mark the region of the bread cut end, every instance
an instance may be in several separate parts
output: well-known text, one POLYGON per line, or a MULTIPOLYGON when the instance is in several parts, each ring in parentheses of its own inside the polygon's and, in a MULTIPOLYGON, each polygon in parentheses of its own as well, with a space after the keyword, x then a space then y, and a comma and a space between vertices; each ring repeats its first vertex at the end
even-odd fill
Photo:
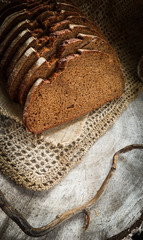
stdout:
POLYGON ((26 127, 32 132, 36 134, 40 133, 45 130, 54 127, 86 114, 94 109, 98 108, 106 103, 121 96, 124 90, 124 78, 117 61, 113 59, 107 54, 99 51, 89 50, 79 50, 79 53, 71 55, 60 60, 58 64, 58 71, 48 81, 40 79, 35 83, 28 94, 24 109, 24 115, 23 120, 26 127))

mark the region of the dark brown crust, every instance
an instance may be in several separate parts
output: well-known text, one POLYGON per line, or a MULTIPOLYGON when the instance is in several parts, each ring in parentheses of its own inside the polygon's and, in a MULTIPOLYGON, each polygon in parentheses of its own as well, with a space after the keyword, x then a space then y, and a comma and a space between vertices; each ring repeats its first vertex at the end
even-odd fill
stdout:
POLYGON ((81 39, 77 37, 78 38, 74 38, 68 39, 64 41, 63 42, 60 46, 59 45, 57 56, 60 60, 61 56, 62 58, 67 56, 68 55, 76 53, 76 51, 80 48, 82 48, 88 44, 95 38, 97 37, 91 35, 87 35, 87 37, 81 39), (70 52, 69 49, 70 48, 73 47, 71 50, 70 52))

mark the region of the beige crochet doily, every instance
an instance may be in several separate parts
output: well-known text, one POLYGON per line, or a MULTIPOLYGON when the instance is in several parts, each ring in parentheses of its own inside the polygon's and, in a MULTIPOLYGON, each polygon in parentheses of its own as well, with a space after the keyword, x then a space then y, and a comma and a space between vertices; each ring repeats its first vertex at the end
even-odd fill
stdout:
POLYGON ((122 70, 126 79, 126 85, 124 93, 120 98, 111 102, 81 118, 59 127, 49 130, 40 136, 36 136, 26 131, 21 122, 21 110, 19 105, 11 102, 5 92, 1 85, 0 90, 0 160, 1 171, 8 176, 18 184, 29 189, 36 190, 47 190, 56 184, 68 173, 70 169, 77 165, 81 161, 83 156, 98 138, 106 132, 109 127, 113 124, 121 113, 127 108, 129 103, 143 90, 143 83, 140 82, 137 76, 137 65, 140 58, 143 54, 142 42, 143 32, 141 33, 143 17, 142 18, 143 6, 142 1, 130 0, 126 1, 122 0, 92 0, 88 1, 82 0, 78 0, 77 3, 86 15, 100 27, 106 38, 117 52, 121 61, 122 70))

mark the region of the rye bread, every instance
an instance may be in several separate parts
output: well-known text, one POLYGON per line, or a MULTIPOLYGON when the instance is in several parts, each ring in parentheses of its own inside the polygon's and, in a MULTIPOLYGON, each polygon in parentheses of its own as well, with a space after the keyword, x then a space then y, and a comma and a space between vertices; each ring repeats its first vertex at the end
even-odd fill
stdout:
POLYGON ((75 16, 75 19, 74 16, 70 16, 70 17, 65 19, 65 20, 58 22, 54 24, 50 27, 49 31, 52 32, 58 31, 68 27, 71 24, 79 25, 83 25, 90 28, 91 29, 96 30, 94 31, 98 33, 98 37, 99 36, 103 38, 103 34, 101 32, 98 28, 94 26, 89 23, 90 24, 86 24, 86 21, 85 23, 83 22, 85 21, 81 20, 85 18, 80 16, 75 16))
POLYGON ((84 25, 86 25, 88 27, 92 29, 92 28, 94 29, 99 33, 100 37, 103 37, 103 34, 96 24, 91 21, 84 16, 73 16, 71 15, 66 18, 66 19, 70 21, 75 24, 84 25))
POLYGON ((85 46, 83 48, 91 50, 98 50, 106 53, 110 55, 111 58, 112 56, 112 58, 117 60, 119 64, 119 59, 116 53, 113 48, 109 45, 107 41, 101 38, 96 36, 96 37, 85 46))
POLYGON ((47 42, 48 41, 48 37, 46 38, 47 37, 42 37, 38 39, 37 39, 33 36, 32 36, 28 38, 21 47, 19 47, 8 66, 7 73, 7 79, 11 73, 13 70, 13 69, 19 60, 20 58, 28 48, 32 47, 33 48, 36 50, 38 50, 44 47, 44 46, 47 42))
POLYGON ((34 19, 35 20, 42 12, 47 10, 48 8, 48 6, 44 5, 45 6, 41 5, 43 6, 36 6, 36 8, 32 9, 31 12, 26 10, 25 9, 14 13, 7 17, 6 18, 3 22, 0 27, 0 42, 1 42, 13 27, 17 24, 24 19, 25 21, 25 19, 32 20, 34 19))
POLYGON ((29 14, 31 12, 33 12, 34 16, 36 15, 34 14, 39 15, 44 9, 44 12, 40 18, 39 16, 39 19, 43 19, 45 18, 41 17, 45 15, 45 17, 48 16, 48 10, 55 10, 52 12, 53 11, 49 11, 49 16, 51 16, 55 14, 56 10, 59 11, 60 9, 63 10, 65 9, 70 10, 74 10, 78 12, 80 12, 80 10, 76 7, 75 6, 70 4, 57 2, 51 3, 50 2, 50 1, 43 2, 41 1, 37 1, 34 3, 19 3, 15 5, 13 5, 9 8, 8 6, 0 15, 0 25, 4 21, 6 17, 11 15, 12 14, 25 9, 25 10, 29 10, 29 14), (41 5, 38 4, 42 3, 41 4, 41 5), (37 10, 38 8, 38 12, 37 10), (46 11, 47 9, 47 13, 46 11))
POLYGON ((21 46, 28 37, 30 37, 31 34, 29 30, 27 29, 23 31, 19 34, 18 35, 11 43, 7 49, 6 49, 5 53, 2 58, 1 63, 1 67, 3 72, 5 72, 7 67, 8 66, 10 61, 11 61, 12 56, 14 55, 18 48, 18 46, 21 46))
POLYGON ((6 8, 0 15, 0 24, 2 24, 2 23, 5 19, 8 15, 9 16, 14 13, 20 11, 24 9, 29 9, 29 10, 35 7, 36 6, 38 6, 38 3, 37 2, 30 4, 30 3, 28 4, 24 2, 25 3, 21 3, 14 5, 13 3, 11 7, 8 6, 11 4, 8 4, 6 8))
POLYGON ((65 10, 73 12, 77 12, 82 15, 83 14, 81 10, 79 8, 72 4, 60 2, 58 2, 56 3, 57 7, 56 10, 60 10, 58 9, 63 10, 65 10))
POLYGON ((0 44, 0 58, 2 58, 2 54, 3 55, 5 51, 13 40, 17 37, 18 34, 27 28, 30 30, 32 30, 36 28, 37 27, 37 23, 35 21, 31 23, 29 20, 24 20, 26 21, 23 21, 19 23, 14 27, 11 30, 6 36, 0 44))
POLYGON ((51 67, 49 63, 45 58, 41 57, 33 64, 33 65, 26 74, 22 80, 19 89, 19 101, 22 106, 24 105, 27 94, 30 88, 33 84, 39 77, 46 78, 50 71, 51 67))
MULTIPOLYGON (((5 4, 2 8, 1 6, 0 13, 0 17, 5 11, 9 10, 14 7, 20 4, 22 4, 21 0, 17 1, 19 0, 14 1, 16 0, 12 0, 12 2, 5 4)), ((29 2, 26 1, 23 3, 27 4, 29 2)))
POLYGON ((93 35, 89 35, 83 34, 82 38, 78 36, 80 36, 80 34, 78 34, 77 37, 78 38, 73 38, 63 41, 63 43, 59 46, 57 54, 57 59, 60 58, 62 58, 66 56, 70 55, 74 53, 76 53, 77 50, 84 47, 89 44, 92 40, 96 38, 97 37, 93 35))
MULTIPOLYGON (((1 67, 5 73, 5 66, 8 67, 15 53, 23 44, 30 36, 34 36, 35 38, 39 38, 43 33, 44 32, 39 30, 41 29, 35 29, 32 31, 28 30, 30 29, 27 29, 32 27, 31 24, 28 24, 27 25, 28 28, 26 29, 20 33, 15 37, 13 41, 12 40, 8 46, 7 44, 7 47, 4 52, 4 54, 1 61, 1 67), (30 25, 30 27, 28 26, 30 25)), ((47 42, 49 38, 46 35, 45 37, 41 39, 41 47, 47 42)), ((2 51, 2 48, 1 49, 2 51)))
POLYGON ((57 70, 49 80, 39 80, 35 82, 28 94, 23 113, 23 122, 28 129, 35 134, 40 133, 45 130, 54 127, 86 114, 89 112, 122 95, 124 88, 124 78, 118 63, 107 54, 99 51, 89 50, 80 50, 78 54, 74 54, 60 60, 58 64, 57 70))
MULTIPOLYGON (((47 65, 46 76, 48 78, 53 74, 56 68, 58 60, 68 55, 75 53, 80 48, 81 48, 86 45, 92 40, 96 37, 95 36, 87 35, 84 39, 84 37, 81 39, 77 38, 73 38, 68 40, 65 40, 58 48, 57 54, 52 57, 47 63, 47 65)), ((31 86, 32 86, 36 79, 35 76, 30 77, 28 76, 31 76, 31 72, 34 74, 33 70, 30 70, 33 69, 36 71, 36 65, 37 67, 37 72, 41 71, 41 68, 38 68, 37 64, 35 63, 29 71, 30 73, 30 74, 26 74, 24 78, 21 82, 19 90, 19 101, 22 106, 24 105, 26 97, 31 86)), ((39 77, 44 78, 45 78, 41 73, 41 77, 39 73, 39 77)))
MULTIPOLYGON (((47 77, 49 77, 54 71, 55 70, 58 59, 58 58, 66 56, 69 54, 75 53, 79 48, 81 48, 87 44, 92 40, 90 39, 96 38, 90 35, 87 35, 85 38, 83 37, 84 40, 76 39, 69 39, 69 41, 67 40, 60 46, 58 57, 53 57, 49 62, 49 66, 47 69, 47 77)), ((65 39, 67 39, 67 37, 65 29, 64 31, 64 35, 61 31, 60 35, 59 33, 53 33, 56 34, 59 36, 62 35, 62 38, 59 38, 56 43, 52 38, 52 42, 54 45, 50 48, 45 47, 39 52, 40 56, 46 57, 46 59, 50 58, 54 53, 56 53, 57 49, 61 42, 63 42, 63 36, 66 36, 65 39), (55 48, 55 52, 54 51, 55 48)), ((25 97, 26 97, 29 90, 35 80, 35 78, 27 78, 27 80, 22 80, 20 88, 21 90, 19 94, 20 104, 23 105, 25 101, 25 97), (25 84, 25 88, 24 86, 25 84)), ((79 25, 80 30, 82 29, 81 25, 80 27, 79 25)), ((75 25, 74 28, 71 28, 75 30, 75 25)), ((72 36, 70 35, 69 35, 70 37, 72 36)), ((77 36, 77 31, 76 34, 77 36)))
POLYGON ((71 22, 70 21, 66 19, 66 20, 61 21, 54 24, 50 27, 49 31, 51 32, 60 31, 58 30, 63 30, 63 29, 68 27, 71 22))
POLYGON ((42 22, 43 28, 44 26, 46 30, 47 29, 53 24, 61 21, 66 19, 67 17, 71 15, 74 16, 79 16, 79 13, 77 12, 65 11, 67 10, 61 10, 59 14, 54 16, 49 17, 42 22))
POLYGON ((1 43, 9 31, 11 31, 12 28, 20 22, 26 19, 27 19, 28 14, 27 13, 24 9, 23 11, 19 11, 15 13, 14 13, 6 18, 0 27, 0 41, 1 43))
POLYGON ((37 21, 41 24, 44 23, 42 22, 46 20, 44 19, 48 19, 46 18, 51 17, 57 15, 57 13, 53 11, 51 11, 47 10, 49 11, 44 11, 44 12, 40 14, 41 15, 37 17, 37 21))
MULTIPOLYGON (((39 67, 36 63, 34 64, 21 82, 19 90, 19 101, 22 106, 24 106, 24 105, 28 92, 36 80, 38 78, 49 78, 54 72, 56 68, 57 64, 57 63, 59 60, 60 59, 71 54, 76 53, 79 48, 81 48, 86 45, 93 39, 95 38, 95 36, 91 36, 89 35, 82 39, 77 38, 73 38, 68 40, 66 40, 59 46, 58 51, 58 55, 54 55, 46 64, 47 68, 45 69, 46 77, 41 71, 41 66, 39 67), (35 78, 35 72, 39 73, 39 77, 35 78)), ((39 62, 39 60, 36 61, 39 62)))
MULTIPOLYGON (((114 51, 110 45, 107 42, 100 38, 92 35, 80 34, 79 35, 80 38, 74 38, 67 40, 66 40, 59 46, 58 50, 58 54, 51 59, 50 59, 49 63, 49 67, 47 69, 47 77, 49 77, 54 73, 58 60, 71 54, 76 53, 78 49, 83 48, 81 49, 96 50, 102 51, 109 54, 110 54, 110 56, 117 60, 118 59, 114 51)), ((25 102, 26 97, 30 88, 36 79, 37 78, 32 78, 32 80, 29 78, 25 79, 27 80, 22 80, 20 87, 21 90, 19 92, 19 100, 21 105, 23 106, 25 102)), ((41 77, 39 74, 39 77, 44 78, 46 78, 41 75, 41 77)))
POLYGON ((7 91, 9 95, 12 100, 16 100, 17 98, 18 93, 17 91, 21 82, 21 80, 25 75, 34 63, 39 57, 39 53, 38 55, 37 51, 32 48, 29 48, 22 56, 19 60, 17 64, 15 66, 13 70, 9 76, 8 78, 7 85, 7 91))
POLYGON ((88 28, 88 27, 81 25, 76 25, 70 24, 69 27, 69 29, 60 30, 50 34, 49 39, 49 45, 41 50, 40 53, 40 55, 46 58, 47 60, 51 58, 52 55, 56 54, 58 48, 60 44, 62 44, 63 41, 71 38, 75 38, 79 33, 90 34, 99 34, 96 31, 96 30, 88 28))

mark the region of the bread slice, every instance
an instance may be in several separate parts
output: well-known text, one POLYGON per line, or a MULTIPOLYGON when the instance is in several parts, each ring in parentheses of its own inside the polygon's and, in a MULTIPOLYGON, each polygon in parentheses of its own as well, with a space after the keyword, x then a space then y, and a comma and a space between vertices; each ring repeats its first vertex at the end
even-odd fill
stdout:
MULTIPOLYGON (((12 8, 22 3, 20 2, 22 1, 13 0, 12 2, 5 4, 2 6, 1 5, 0 12, 0 16, 4 14, 2 13, 6 13, 5 12, 10 10, 12 8)), ((9 15, 9 12, 6 17, 11 14, 11 11, 9 15)))
POLYGON ((26 20, 28 15, 27 13, 24 9, 23 11, 19 11, 15 13, 14 13, 6 18, 0 27, 0 42, 3 41, 3 40, 9 31, 11 31, 12 28, 20 22, 24 20, 25 18, 26 20))
MULTIPOLYGON (((77 52, 80 48, 84 49, 93 50, 99 50, 109 54, 114 59, 118 61, 118 58, 115 52, 112 48, 107 42, 100 38, 93 35, 79 34, 78 36, 81 38, 74 38, 67 40, 66 40, 59 46, 57 56, 54 56, 49 62, 46 75, 49 77, 53 74, 57 65, 58 60, 69 55, 77 52)), ((27 79, 22 81, 20 86, 19 97, 20 104, 23 106, 25 102, 26 97, 30 88, 34 82, 35 82, 36 78, 32 78, 32 82, 31 79, 27 77, 27 79)), ((41 75, 41 77, 39 74, 39 77, 44 78, 46 78, 41 75)))
POLYGON ((7 17, 8 16, 9 16, 14 13, 18 11, 20 11, 24 9, 26 5, 24 2, 23 4, 19 4, 11 7, 12 8, 7 8, 5 11, 0 14, 0 26, 7 17))
POLYGON ((46 43, 48 41, 48 37, 46 38, 47 37, 42 37, 38 39, 36 39, 36 38, 32 36, 28 38, 21 47, 19 47, 8 66, 7 71, 7 78, 8 78, 17 63, 22 55, 23 55, 25 51, 31 47, 35 49, 36 50, 43 48, 43 47, 46 43))
POLYGON ((92 34, 96 36, 101 36, 99 32, 94 28, 91 28, 85 25, 73 24, 69 24, 69 29, 73 31, 74 32, 78 31, 79 28, 81 28, 81 33, 86 34, 90 34, 91 35, 92 34))
MULTIPOLYGON (((26 25, 29 27, 17 35, 14 39, 10 44, 7 44, 7 48, 5 47, 6 48, 3 55, 1 62, 1 67, 5 73, 5 67, 9 66, 9 64, 11 61, 15 53, 19 49, 22 45, 30 36, 39 37, 43 34, 43 31, 39 31, 39 29, 35 29, 32 31, 31 32, 28 28, 31 28, 31 24, 28 24, 26 25), (30 25, 30 27, 28 26, 30 25)), ((46 44, 46 42, 47 42, 49 38, 47 36, 43 38, 45 40, 43 41, 42 39, 42 42, 46 44)), ((9 34, 8 37, 10 36, 9 34)), ((2 51, 2 48, 1 49, 2 51)))
POLYGON ((87 37, 82 37, 82 39, 81 39, 77 37, 78 38, 73 38, 66 40, 59 46, 57 54, 57 59, 60 58, 62 58, 66 56, 70 55, 74 53, 76 53, 76 52, 78 49, 86 47, 94 38, 95 38, 97 37, 93 35, 89 35, 83 34, 87 37))
MULTIPOLYGON (((13 40, 17 33, 18 33, 22 30, 24 30, 24 27, 28 27, 26 24, 28 25, 29 23, 29 27, 31 30, 32 26, 34 27, 32 28, 37 28, 38 26, 38 24, 36 20, 35 20, 33 24, 28 21, 30 20, 25 20, 25 25, 23 23, 23 25, 18 23, 17 26, 16 26, 12 29, 13 26, 16 25, 17 21, 21 19, 19 18, 26 18, 31 19, 31 15, 33 19, 34 15, 37 19, 41 16, 38 15, 42 12, 43 15, 43 11, 45 11, 47 16, 49 16, 48 13, 47 9, 51 8, 50 7, 49 5, 43 5, 41 6, 37 6, 33 9, 31 11, 33 12, 28 12, 25 10, 18 12, 14 13, 6 18, 1 27, 0 28, 0 36, 4 35, 3 36, 3 40, 7 33, 7 35, 6 39, 10 39, 9 40, 5 46, 5 47, 9 44, 11 40, 13 40), (9 30, 11 30, 10 33, 9 35, 9 30), (12 31, 12 36, 11 34, 12 31), (31 28, 30 27, 31 24, 31 28)), ((3 46, 1 46, 1 53, 3 50, 3 46)), ((52 14, 53 16, 53 12, 49 12, 52 14)), ((4 45, 5 43, 7 41, 4 41, 4 45)), ((1 40, 2 42, 2 38, 1 36, 1 40)), ((53 7, 53 4, 52 5, 53 7)))
POLYGON ((39 15, 37 19, 42 25, 43 21, 44 21, 50 17, 54 16, 58 16, 60 14, 61 10, 68 11, 71 9, 75 11, 76 12, 80 13, 81 12, 78 8, 73 5, 65 3, 56 2, 53 4, 52 2, 49 6, 48 4, 48 8, 46 12, 45 10, 40 16, 39 15))
MULTIPOLYGON (((54 55, 49 61, 43 64, 38 64, 40 61, 40 59, 35 63, 25 76, 23 80, 21 82, 19 90, 19 101, 22 106, 24 105, 28 92, 37 78, 48 78, 53 74, 56 68, 57 64, 57 63, 59 60, 60 59, 71 54, 76 53, 79 48, 81 48, 86 45, 90 43, 89 42, 95 38, 95 36, 94 36, 89 35, 84 38, 84 36, 82 40, 77 38, 73 38, 68 40, 65 40, 59 47, 57 53, 58 51, 58 55, 54 55), (38 75, 35 75, 35 72, 39 74, 39 77, 36 76, 38 75), (45 70, 44 69, 42 74, 43 65, 45 70), (46 77, 45 75, 46 73, 46 77)), ((43 59, 43 57, 40 58, 43 59)))
POLYGON ((49 31, 52 32, 58 31, 68 27, 69 24, 82 25, 89 27, 90 29, 94 29, 97 33, 98 31, 98 35, 103 38, 103 35, 97 26, 86 18, 87 17, 81 16, 68 16, 65 20, 58 22, 54 24, 50 27, 49 31))
POLYGON ((96 37, 85 46, 84 45, 83 49, 96 50, 98 50, 106 53, 110 55, 110 57, 111 57, 119 62, 119 59, 116 53, 113 48, 109 45, 107 41, 101 38, 96 36, 96 37))
POLYGON ((37 79, 41 77, 42 78, 46 78, 48 73, 48 76, 50 71, 51 66, 50 64, 45 58, 41 57, 33 64, 33 65, 26 74, 22 80, 19 89, 19 101, 22 106, 24 105, 27 94, 30 88, 37 79))
POLYGON ((35 6, 39 6, 38 2, 33 3, 29 3, 27 4, 26 2, 22 3, 23 2, 19 3, 17 1, 17 4, 13 4, 13 2, 11 6, 11 4, 7 4, 6 10, 5 8, 0 14, 0 24, 2 24, 2 22, 7 18, 5 17, 9 16, 14 13, 25 9, 29 9, 29 10, 35 7, 35 6))
POLYGON ((48 60, 50 59, 52 55, 56 54, 58 46, 65 40, 72 38, 75 38, 79 33, 90 34, 98 34, 95 29, 91 29, 85 26, 81 25, 76 25, 70 24, 68 29, 61 30, 50 34, 49 39, 49 45, 41 50, 40 53, 40 55, 44 57, 48 60))
POLYGON ((15 66, 8 79, 7 86, 7 91, 9 95, 12 100, 16 99, 17 97, 18 92, 17 91, 21 82, 21 80, 25 75, 34 63, 39 57, 39 55, 36 50, 35 50, 31 47, 25 52, 19 60, 17 64, 15 66))
POLYGON ((66 19, 67 17, 71 15, 73 16, 77 16, 81 15, 77 12, 73 12, 65 10, 61 10, 59 14, 54 16, 48 17, 42 22, 43 28, 44 26, 46 30, 47 29, 53 24, 61 21, 66 19))
POLYGON ((60 31, 58 30, 63 30, 63 29, 68 27, 71 22, 69 20, 65 19, 65 20, 58 22, 52 25, 49 30, 51 32, 60 31))
POLYGON ((37 17, 37 21, 40 22, 41 25, 46 18, 47 20, 47 17, 49 17, 57 15, 57 13, 53 11, 45 11, 37 17))
POLYGON ((118 63, 107 54, 99 51, 89 50, 80 50, 78 54, 74 54, 60 60, 58 66, 56 73, 48 80, 43 80, 41 79, 35 82, 28 95, 26 101, 23 113, 23 121, 26 127, 32 132, 36 134, 40 133, 45 130, 54 127, 86 114, 94 109, 98 108, 108 102, 116 98, 120 97, 124 89, 124 78, 118 63))
POLYGON ((66 19, 70 21, 70 22, 74 24, 85 25, 90 28, 92 29, 92 28, 96 30, 100 36, 102 38, 103 38, 103 34, 96 24, 91 21, 84 16, 74 16, 70 15, 69 17, 68 15, 66 19))
POLYGON ((71 20, 66 19, 66 20, 61 21, 54 24, 53 24, 49 30, 51 32, 62 30, 65 28, 67 28, 71 25, 70 24, 74 26, 75 24, 75 26, 80 25, 85 26, 90 28, 88 29, 93 29, 91 30, 96 32, 95 33, 99 36, 103 38, 103 33, 102 35, 98 28, 96 28, 92 26, 89 25, 91 24, 88 24, 84 23, 84 21, 76 21, 78 17, 79 17, 80 20, 83 18, 79 16, 76 16, 75 15, 75 20, 73 16, 71 19, 71 20))
POLYGON ((82 15, 83 14, 81 10, 76 6, 72 4, 60 2, 57 2, 56 4, 57 6, 57 10, 61 9, 59 10, 65 10, 73 12, 77 12, 82 15))
POLYGON ((2 57, 1 64, 2 71, 5 72, 6 69, 9 64, 9 62, 10 62, 13 55, 14 55, 18 48, 18 46, 21 46, 27 38, 31 36, 31 34, 29 30, 27 29, 23 31, 19 34, 18 35, 12 42, 9 46, 5 52, 4 56, 2 57))
POLYGON ((31 20, 36 19, 42 12, 47 10, 48 8, 48 6, 44 5, 40 5, 42 6, 36 6, 33 10, 32 8, 31 12, 27 10, 25 10, 25 9, 14 13, 9 16, 5 19, 0 27, 0 40, 1 42, 3 38, 4 40, 4 38, 9 32, 13 27, 21 21, 26 19, 31 20))
MULTIPOLYGON (((24 5, 26 9, 30 9, 33 8, 38 5, 43 4, 50 4, 51 0, 41 1, 43 0, 35 0, 37 1, 33 0, 27 1, 22 2, 21 0, 11 0, 13 1, 3 6, 0 10, 0 18, 3 13, 6 17, 11 14, 17 11, 16 9, 15 11, 15 7, 19 7, 21 4, 24 8, 24 5)), ((69 3, 69 2, 73 5, 74 5, 76 4, 72 2, 74 1, 64 0, 59 1, 61 0, 57 1, 60 2, 65 3, 69 3)), ((55 1, 54 5, 56 3, 55 1)))
MULTIPOLYGON (((33 36, 37 38, 41 37, 44 33, 42 29, 36 27, 40 25, 38 25, 36 20, 35 20, 32 22, 28 21, 30 20, 27 20, 23 21, 18 24, 13 28, 11 30, 4 39, 2 43, 0 45, 0 56, 2 60, 1 63, 1 69, 3 68, 4 73, 5 71, 4 66, 9 65, 9 63, 11 60, 13 56, 14 51, 17 52, 17 50, 21 47, 20 43, 21 45, 29 36, 33 36), (22 39, 21 37, 21 33, 23 29, 27 30, 24 36, 22 32, 22 39)), ((46 35, 45 38, 45 39, 46 40, 42 41, 46 43, 48 40, 46 35)), ((42 44, 41 48, 43 46, 42 44)), ((8 74, 9 76, 9 73, 8 74)))
MULTIPOLYGON (((96 43, 91 41, 94 39, 96 40, 97 38, 96 36, 90 35, 80 34, 82 35, 78 35, 83 39, 74 38, 67 40, 64 41, 59 47, 57 53, 58 51, 58 55, 56 58, 55 56, 51 59, 49 61, 49 65, 48 65, 46 73, 47 77, 50 77, 51 73, 52 75, 56 67, 56 65, 59 59, 68 55, 75 53, 80 48, 84 48, 90 49, 92 46, 92 49, 97 50, 101 49, 99 48, 101 44, 97 44, 100 45, 96 47, 96 43), (89 48, 88 47, 89 44, 89 48)), ((22 80, 20 87, 19 96, 20 105, 21 104, 23 106, 27 95, 30 88, 36 79, 35 77, 31 77, 30 79, 29 74, 22 80)), ((40 52, 40 56, 45 56, 46 54, 46 47, 44 47, 40 52)), ((39 77, 44 78, 41 74, 41 77, 39 74, 39 77)), ((100 41, 102 44, 102 40, 100 37, 100 41)), ((35 68, 34 66, 34 70, 35 72, 35 68)), ((31 68, 30 70, 30 74, 31 72, 31 68)), ((37 71, 39 70, 38 68, 37 71)), ((110 51, 111 53, 111 50, 110 51)), ((112 53, 113 55, 113 52, 112 53)), ((36 63, 35 64, 36 66, 36 63)))
POLYGON ((1 58, 5 50, 11 42, 13 40, 17 34, 19 34, 22 30, 27 28, 27 26, 31 23, 27 20, 26 20, 24 21, 23 21, 19 23, 13 28, 11 30, 9 33, 3 40, 0 44, 0 56, 1 58))

